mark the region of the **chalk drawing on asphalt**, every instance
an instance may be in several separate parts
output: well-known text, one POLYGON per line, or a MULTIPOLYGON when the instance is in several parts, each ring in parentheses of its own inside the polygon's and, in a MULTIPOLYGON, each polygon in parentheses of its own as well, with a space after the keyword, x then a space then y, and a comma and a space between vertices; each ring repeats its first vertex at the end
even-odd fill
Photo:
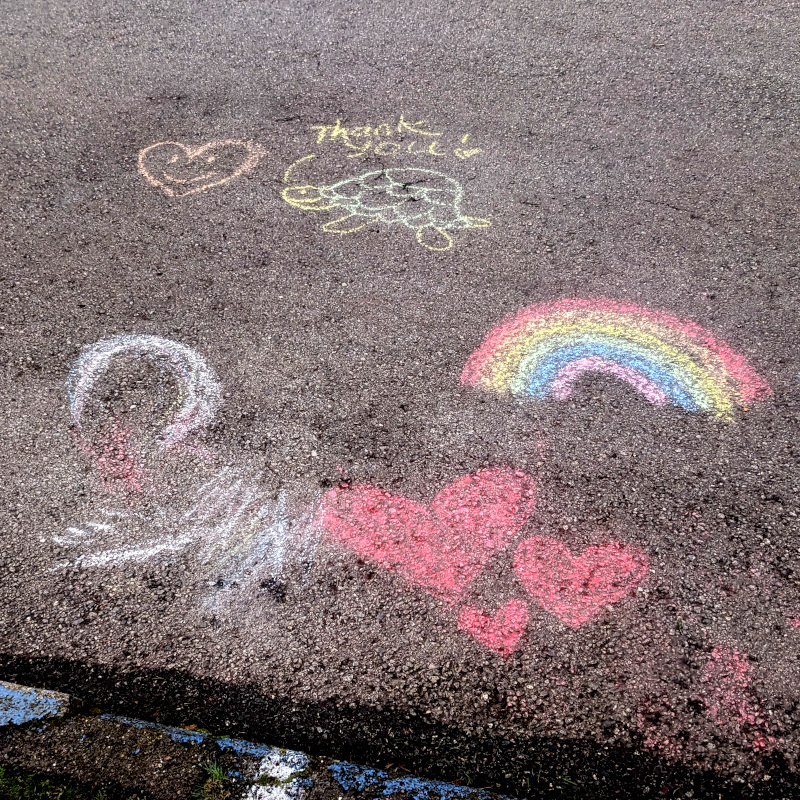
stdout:
POLYGON ((465 133, 455 137, 458 141, 454 143, 453 138, 443 131, 432 130, 426 120, 407 120, 404 113, 389 122, 354 125, 343 125, 341 118, 330 124, 318 124, 310 127, 315 136, 315 144, 319 146, 338 146, 343 148, 348 158, 358 158, 370 155, 381 157, 405 156, 409 154, 425 159, 440 160, 454 157, 463 161, 482 153, 482 148, 473 146, 471 133, 465 133))
POLYGON ((115 569, 177 555, 192 559, 194 576, 203 576, 210 588, 221 589, 238 588, 250 582, 281 578, 289 566, 311 565, 320 537, 313 524, 317 501, 300 500, 286 488, 273 497, 259 486, 255 475, 246 470, 228 466, 223 468, 196 491, 188 508, 178 513, 172 504, 152 502, 144 513, 131 508, 124 510, 102 509, 102 518, 71 525, 61 534, 53 537, 53 541, 71 554, 53 570, 76 569, 115 569))
POLYGON ((479 643, 503 656, 508 656, 516 649, 527 627, 529 616, 528 604, 518 599, 511 599, 491 613, 477 607, 464 606, 459 614, 458 623, 459 629, 470 635, 479 643))
POLYGON ((540 399, 551 396, 562 401, 570 396, 579 377, 586 372, 605 373, 624 380, 656 407, 671 403, 691 412, 709 412, 722 419, 731 419, 736 408, 747 410, 752 403, 766 399, 772 391, 744 357, 692 321, 680 319, 666 313, 608 299, 572 299, 532 306, 509 317, 492 330, 466 363, 460 379, 463 385, 476 386, 497 394, 540 399))
POLYGON ((677 758, 683 753, 694 750, 706 739, 707 735, 696 723, 704 718, 714 736, 722 736, 756 752, 765 753, 774 749, 780 740, 775 736, 769 712, 764 709, 752 689, 753 671, 748 655, 726 645, 716 645, 712 650, 697 681, 690 687, 694 705, 691 721, 687 726, 685 715, 679 713, 673 700, 665 694, 655 697, 649 696, 638 703, 637 722, 644 746, 670 758, 677 758))
MULTIPOLYGON (((346 234, 357 232, 372 223, 382 223, 389 226, 402 226, 414 231, 418 243, 431 251, 446 251, 452 249, 454 242, 451 231, 473 228, 485 228, 491 225, 489 220, 467 216, 462 211, 463 187, 454 179, 434 170, 412 167, 392 167, 342 179, 328 185, 296 184, 287 186, 282 193, 283 199, 292 206, 307 211, 329 211, 340 215, 322 224, 322 230, 327 233, 346 234)), ((312 160, 313 154, 297 161, 288 168, 284 176, 286 183, 299 165, 312 160)))
MULTIPOLYGON (((288 565, 307 564, 313 559, 319 537, 313 524, 319 494, 288 486, 274 496, 265 491, 254 470, 229 465, 219 468, 203 485, 186 488, 178 499, 169 494, 162 496, 151 486, 146 511, 129 503, 124 509, 100 509, 99 518, 71 525, 52 539, 57 545, 70 551, 68 560, 54 568, 112 569, 179 554, 194 560, 195 574, 206 576, 214 587, 237 587, 252 581, 280 577, 288 565)), ((146 358, 159 369, 159 392, 165 383, 176 386, 178 395, 164 419, 157 449, 169 449, 212 422, 221 400, 221 386, 213 370, 199 353, 177 342, 156 336, 126 335, 103 340, 85 348, 70 370, 68 381, 69 405, 79 444, 98 458, 101 470, 126 479, 124 485, 129 493, 141 492, 144 481, 129 431, 113 420, 110 435, 102 432, 88 444, 83 440, 83 421, 93 390, 116 358, 146 358)))
POLYGON ((427 506, 404 497, 392 495, 376 486, 356 485, 331 490, 324 496, 321 509, 323 525, 333 539, 359 555, 398 575, 451 605, 459 603, 470 583, 481 574, 493 555, 507 548, 535 508, 535 480, 523 473, 502 466, 462 476, 443 488, 427 506))
MULTIPOLYGON (((509 656, 519 645, 529 620, 529 603, 517 596, 491 611, 465 602, 467 590, 496 556, 510 548, 535 511, 535 481, 529 475, 501 466, 458 478, 440 491, 430 504, 424 505, 368 485, 344 485, 328 492, 322 499, 319 521, 333 541, 436 597, 458 611, 457 627, 500 656, 509 656)), ((532 600, 564 624, 576 629, 596 618, 601 612, 633 592, 647 573, 648 556, 640 549, 614 541, 590 547, 574 557, 560 540, 533 536, 517 545, 514 560, 516 578, 532 600)))
MULTIPOLYGON (((78 431, 82 429, 82 419, 93 388, 115 359, 123 357, 147 358, 164 374, 168 374, 176 380, 179 393, 177 407, 161 433, 161 445, 167 448, 181 441, 190 433, 203 428, 212 422, 221 400, 221 387, 214 372, 197 352, 182 344, 162 337, 143 335, 121 335, 100 341, 83 349, 70 371, 68 381, 69 406, 73 421, 78 431)), ((120 432, 116 440, 117 444, 126 439, 126 434, 120 432)))
POLYGON ((260 144, 237 140, 220 140, 197 146, 188 146, 180 142, 168 141, 156 143, 141 150, 138 157, 138 170, 147 181, 170 197, 183 197, 208 190, 228 182, 253 169, 266 152, 260 144))
POLYGON ((141 456, 132 442, 132 434, 126 425, 119 420, 113 420, 110 428, 87 438, 78 434, 76 440, 80 448, 91 457, 102 479, 105 489, 112 493, 122 487, 129 492, 143 492, 151 488, 151 476, 142 462, 141 456))
POLYGON ((522 542, 516 549, 514 557, 515 571, 526 591, 548 612, 570 627, 577 628, 598 616, 604 608, 635 592, 636 588, 647 573, 648 559, 645 553, 637 548, 616 542, 588 547, 577 556, 573 556, 560 540, 544 537, 533 537, 522 542))

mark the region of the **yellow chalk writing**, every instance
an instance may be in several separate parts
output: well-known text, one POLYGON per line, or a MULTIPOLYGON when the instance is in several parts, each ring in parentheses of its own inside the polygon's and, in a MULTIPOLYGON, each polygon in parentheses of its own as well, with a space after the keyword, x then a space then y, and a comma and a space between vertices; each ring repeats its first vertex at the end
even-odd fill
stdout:
POLYGON ((438 159, 452 157, 465 160, 481 153, 482 149, 478 147, 464 147, 472 134, 465 133, 453 138, 462 146, 453 146, 449 135, 440 130, 436 130, 425 120, 408 120, 403 112, 394 122, 382 122, 375 124, 361 124, 350 126, 339 118, 332 123, 311 125, 316 145, 328 144, 345 147, 347 158, 357 159, 371 154, 389 158, 403 152, 438 159))
POLYGON ((438 137, 442 135, 442 133, 423 130, 427 123, 423 120, 413 123, 406 122, 403 114, 401 114, 397 129, 398 133, 408 132, 418 135, 434 137, 438 137))

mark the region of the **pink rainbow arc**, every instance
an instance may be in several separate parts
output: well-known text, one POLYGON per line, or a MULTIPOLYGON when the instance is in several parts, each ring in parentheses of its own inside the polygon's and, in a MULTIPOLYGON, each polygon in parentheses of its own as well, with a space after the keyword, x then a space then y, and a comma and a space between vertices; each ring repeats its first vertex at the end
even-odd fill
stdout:
POLYGON ((628 383, 647 398, 651 403, 657 406, 663 406, 668 402, 665 392, 655 383, 634 370, 620 365, 613 361, 597 356, 577 359, 560 370, 552 384, 552 392, 554 397, 561 400, 567 399, 571 394, 575 380, 583 373, 589 371, 600 372, 615 375, 628 383))

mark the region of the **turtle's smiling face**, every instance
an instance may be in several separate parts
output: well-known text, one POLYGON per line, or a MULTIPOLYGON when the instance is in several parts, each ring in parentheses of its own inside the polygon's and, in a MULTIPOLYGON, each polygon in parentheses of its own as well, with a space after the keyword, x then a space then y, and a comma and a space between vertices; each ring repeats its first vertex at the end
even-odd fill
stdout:
POLYGON ((312 185, 298 185, 288 187, 283 190, 282 195, 283 199, 292 206, 306 210, 315 210, 319 211, 334 208, 322 195, 320 188, 312 185))

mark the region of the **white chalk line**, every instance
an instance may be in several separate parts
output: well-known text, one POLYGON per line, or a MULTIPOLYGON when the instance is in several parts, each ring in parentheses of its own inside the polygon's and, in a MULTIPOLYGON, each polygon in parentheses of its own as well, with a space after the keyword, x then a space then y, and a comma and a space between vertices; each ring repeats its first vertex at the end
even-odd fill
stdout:
MULTIPOLYGON (((217 580, 221 578, 226 586, 247 582, 253 576, 279 578, 290 562, 305 563, 312 561, 319 543, 320 533, 313 524, 316 502, 301 504, 289 512, 289 495, 285 489, 280 491, 276 499, 270 498, 249 475, 233 467, 225 467, 198 489, 196 503, 178 518, 177 527, 185 532, 157 538, 150 536, 145 542, 109 548, 110 540, 124 535, 129 541, 132 535, 108 523, 88 522, 67 528, 64 536, 52 536, 54 543, 65 546, 83 546, 100 541, 106 543, 105 548, 78 556, 54 567, 52 571, 73 568, 111 568, 134 562, 143 562, 167 553, 178 553, 192 550, 200 565, 217 580)), ((169 520, 169 508, 159 507, 155 515, 169 520)))
POLYGON ((93 387, 109 367, 113 359, 124 355, 150 358, 169 371, 178 382, 181 394, 181 404, 172 421, 162 430, 162 447, 169 447, 185 438, 187 434, 211 423, 221 402, 221 386, 215 374, 201 355, 183 344, 161 337, 139 334, 114 336, 85 347, 71 369, 67 381, 71 416, 77 428, 81 428, 83 412, 93 387))

